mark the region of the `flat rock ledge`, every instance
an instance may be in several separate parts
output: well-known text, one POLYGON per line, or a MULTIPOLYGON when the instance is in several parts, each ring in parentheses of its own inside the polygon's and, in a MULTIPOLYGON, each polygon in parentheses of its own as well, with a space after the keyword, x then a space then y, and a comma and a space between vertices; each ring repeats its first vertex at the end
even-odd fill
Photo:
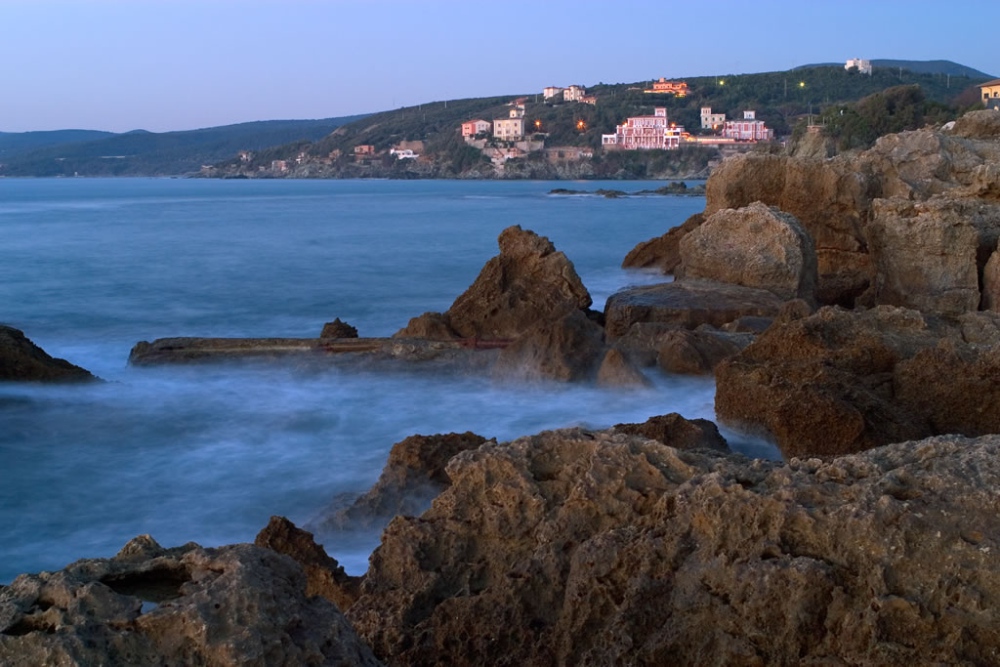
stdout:
POLYGON ((98 665, 310 666, 366 667, 380 665, 333 604, 320 596, 306 596, 306 575, 294 559, 247 543, 208 550, 193 544, 166 550, 148 536, 140 536, 129 543, 112 559, 81 560, 60 571, 18 576, 10 586, 0 588, 0 664, 10 667, 98 665))
POLYGON ((785 464, 701 451, 683 451, 637 436, 577 429, 548 432, 457 454, 446 468, 452 483, 420 518, 397 517, 387 528, 348 618, 381 659, 392 665, 834 665, 997 664, 1000 659, 1000 543, 1000 435, 969 439, 951 435, 892 445, 828 461, 795 458, 785 464))

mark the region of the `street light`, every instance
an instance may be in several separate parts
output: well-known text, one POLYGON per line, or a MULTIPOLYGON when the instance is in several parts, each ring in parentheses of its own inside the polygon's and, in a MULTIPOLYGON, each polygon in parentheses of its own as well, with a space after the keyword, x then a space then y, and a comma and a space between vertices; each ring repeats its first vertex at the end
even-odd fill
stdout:
POLYGON ((582 132, 586 130, 586 125, 585 121, 581 119, 577 121, 576 126, 577 130, 582 132))

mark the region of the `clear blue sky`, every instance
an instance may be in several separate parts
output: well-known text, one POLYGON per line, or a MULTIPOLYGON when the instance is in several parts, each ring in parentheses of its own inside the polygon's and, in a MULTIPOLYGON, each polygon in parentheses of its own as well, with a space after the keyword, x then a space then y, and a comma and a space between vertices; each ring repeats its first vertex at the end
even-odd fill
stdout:
POLYGON ((717 0, 713 2, 515 0, 0 0, 0 132, 77 128, 122 131, 142 128, 153 131, 182 130, 256 120, 330 117, 377 111, 445 99, 537 92, 548 85, 632 82, 659 78, 784 70, 798 65, 851 58, 948 59, 1000 76, 1000 0, 936 1, 717 0))

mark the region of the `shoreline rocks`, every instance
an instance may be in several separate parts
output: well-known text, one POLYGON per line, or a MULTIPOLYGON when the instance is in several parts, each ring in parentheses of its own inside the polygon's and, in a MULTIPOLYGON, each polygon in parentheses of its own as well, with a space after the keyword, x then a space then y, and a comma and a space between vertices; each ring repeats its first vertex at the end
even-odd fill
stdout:
POLYGON ((65 360, 52 357, 26 337, 21 330, 0 323, 0 381, 81 382, 100 380, 88 371, 65 360))

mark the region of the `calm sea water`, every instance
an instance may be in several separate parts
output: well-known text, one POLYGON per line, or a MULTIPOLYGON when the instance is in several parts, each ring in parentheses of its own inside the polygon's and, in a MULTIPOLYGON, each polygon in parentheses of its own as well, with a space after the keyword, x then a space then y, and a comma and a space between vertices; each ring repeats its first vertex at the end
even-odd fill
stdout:
MULTIPOLYGON (((392 444, 409 435, 469 430, 503 440, 545 429, 579 425, 602 427, 675 411, 690 417, 714 417, 712 380, 655 375, 652 390, 621 392, 574 386, 497 386, 487 379, 269 366, 128 367, 127 355, 134 342, 169 336, 316 336, 324 323, 340 316, 366 336, 388 336, 421 312, 446 310, 497 251, 496 237, 513 223, 547 236, 572 259, 600 309, 608 295, 625 285, 652 282, 658 277, 619 270, 620 259, 638 242, 661 234, 705 206, 702 198, 646 197, 619 199, 549 196, 561 182, 225 181, 139 179, 0 180, 0 321, 21 329, 51 355, 66 358, 110 381, 89 386, 0 385, 0 582, 9 582, 17 573, 61 568, 77 558, 111 556, 134 535, 149 533, 166 546, 195 541, 207 546, 251 540, 274 513, 307 525, 336 495, 363 492, 377 478, 392 444)), ((351 573, 363 572, 378 535, 317 536, 351 573)), ((736 445, 752 455, 774 455, 774 449, 741 439, 736 445)), ((651 183, 580 184, 640 191, 651 183)))

